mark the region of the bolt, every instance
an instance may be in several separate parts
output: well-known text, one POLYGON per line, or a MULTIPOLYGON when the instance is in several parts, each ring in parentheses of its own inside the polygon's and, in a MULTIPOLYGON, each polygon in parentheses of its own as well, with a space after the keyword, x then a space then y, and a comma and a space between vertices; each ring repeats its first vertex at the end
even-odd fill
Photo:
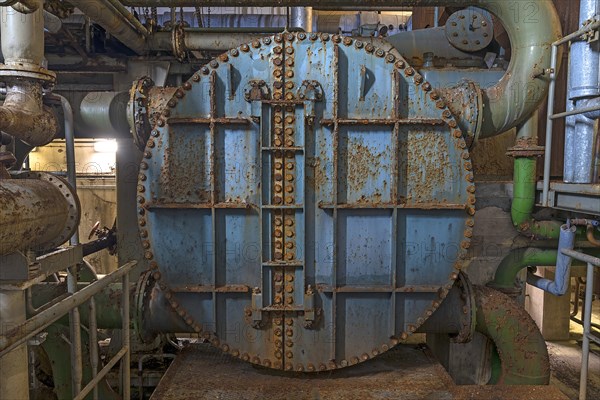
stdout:
POLYGON ((218 67, 219 65, 217 61, 218 60, 211 60, 210 64, 209 64, 213 69, 218 67))
POLYGON ((266 45, 270 45, 271 43, 271 39, 268 37, 267 37, 263 39, 263 43, 266 45))

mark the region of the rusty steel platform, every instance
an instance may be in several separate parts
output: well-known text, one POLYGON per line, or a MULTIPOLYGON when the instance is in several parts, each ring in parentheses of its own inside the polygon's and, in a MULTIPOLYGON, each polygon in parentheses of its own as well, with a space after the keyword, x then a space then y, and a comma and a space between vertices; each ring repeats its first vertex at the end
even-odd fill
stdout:
POLYGON ((376 358, 350 368, 313 374, 297 373, 289 374, 258 367, 222 353, 210 346, 200 344, 186 347, 172 363, 153 394, 151 400, 221 399, 242 400, 282 399, 289 400, 324 400, 331 399, 348 400, 383 399, 406 400, 424 399, 431 400, 540 400, 568 400, 555 386, 456 386, 442 366, 421 347, 413 345, 402 345, 376 358))

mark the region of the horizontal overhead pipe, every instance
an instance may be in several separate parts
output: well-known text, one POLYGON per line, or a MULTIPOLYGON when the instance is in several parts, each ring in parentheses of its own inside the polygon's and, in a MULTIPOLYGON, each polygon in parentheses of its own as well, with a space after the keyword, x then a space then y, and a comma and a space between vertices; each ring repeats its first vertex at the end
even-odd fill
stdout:
MULTIPOLYGON (((239 46, 244 43, 250 42, 256 38, 263 37, 275 32, 270 32, 260 33, 256 32, 252 33, 226 32, 220 31, 214 32, 190 31, 184 30, 183 39, 184 48, 189 51, 225 51, 239 46)), ((171 32, 156 32, 149 40, 149 48, 154 51, 164 51, 173 52, 173 47, 172 36, 171 32)), ((283 31, 283 27, 282 29, 278 31, 283 31)))
POLYGON ((132 20, 136 19, 119 3, 113 0, 73 0, 70 2, 80 10, 93 21, 104 28, 109 33, 137 54, 143 54, 147 51, 146 38, 149 33, 137 20, 137 24, 132 20))
MULTIPOLYGON (((206 0, 201 6, 284 6, 297 7, 301 6, 324 7, 355 7, 360 6, 379 7, 414 6, 441 6, 462 7, 475 6, 486 10, 497 16, 506 29, 511 40, 512 60, 504 77, 495 85, 483 90, 483 103, 480 111, 483 115, 481 130, 478 137, 483 138, 493 136, 515 127, 522 122, 537 109, 548 93, 551 54, 549 50, 552 44, 562 36, 559 18, 552 0, 513 1, 475 0, 371 0, 366 2, 355 0, 282 0, 278 1, 256 0, 206 0), (522 10, 521 14, 530 9, 535 9, 534 20, 526 24, 521 18, 515 18, 515 10, 522 10)), ((172 7, 189 6, 198 6, 197 2, 189 0, 127 0, 126 4, 134 6, 172 7)))

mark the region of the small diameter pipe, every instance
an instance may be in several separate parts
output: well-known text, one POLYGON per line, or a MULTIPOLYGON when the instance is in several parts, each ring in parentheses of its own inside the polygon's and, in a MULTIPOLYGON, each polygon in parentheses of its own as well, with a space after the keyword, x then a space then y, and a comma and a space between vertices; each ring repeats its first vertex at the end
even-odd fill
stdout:
MULTIPOLYGON (((76 195, 77 192, 76 171, 74 126, 74 117, 72 108, 68 100, 63 96, 59 95, 55 95, 60 101, 64 116, 65 143, 66 149, 67 173, 67 179, 76 195)), ((79 244, 79 229, 77 228, 70 240, 70 244, 74 246, 79 244)))
POLYGON ((576 227, 564 225, 561 227, 558 248, 558 253, 555 272, 555 280, 548 280, 535 275, 530 271, 528 271, 527 278, 527 283, 538 288, 557 296, 562 296, 567 293, 569 286, 570 272, 572 259, 560 252, 563 249, 573 250, 576 233, 576 227))
POLYGON ((596 238, 594 234, 595 228, 592 224, 588 224, 586 229, 586 233, 588 241, 593 245, 597 247, 600 247, 600 240, 596 238))

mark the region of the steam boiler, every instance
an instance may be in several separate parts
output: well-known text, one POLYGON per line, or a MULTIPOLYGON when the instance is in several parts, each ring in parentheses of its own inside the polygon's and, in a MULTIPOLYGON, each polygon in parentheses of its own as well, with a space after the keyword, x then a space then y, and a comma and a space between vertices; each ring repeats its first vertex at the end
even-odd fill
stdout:
POLYGON ((558 296, 566 295, 572 262, 596 263, 600 191, 598 181, 598 35, 600 12, 598 1, 582 0, 579 30, 564 38, 553 1, 432 0, 414 1, 248 1, 207 0, 201 8, 192 0, 70 0, 74 7, 56 1, 12 0, 2 3, 2 42, 0 134, 0 397, 26 398, 43 384, 59 399, 131 399, 132 369, 138 364, 138 400, 148 397, 145 362, 175 358, 183 340, 271 379, 315 380, 375 364, 421 333, 447 370, 454 359, 470 384, 547 386, 550 381, 550 361, 543 335, 522 305, 524 283, 558 296), (116 136, 114 225, 94 224, 85 244, 78 233, 91 208, 76 187, 83 175, 75 163, 75 136, 116 136), (516 129, 516 143, 489 151, 509 157, 513 181, 494 191, 480 179, 476 158, 484 140, 516 129), (28 157, 60 135, 65 137, 66 173, 31 170, 28 157), (567 113, 553 114, 561 45, 573 40, 567 113), (412 31, 401 14, 380 15, 379 10, 442 5, 445 25, 441 27, 437 6, 434 26, 412 31), (564 182, 551 182, 552 120, 567 117, 564 182), (85 257, 107 248, 120 267, 100 275, 85 257), (538 145, 538 109, 548 99, 546 148, 538 145), (480 249, 483 236, 498 241, 499 255, 490 258, 480 249), (501 232, 495 237, 479 210, 491 207, 501 232), (535 267, 555 265, 554 280, 536 275, 535 267), (375 23, 349 9, 377 10, 375 23), (537 162, 545 155, 544 181, 538 184, 537 162), (501 191, 508 200, 504 209, 489 198, 501 191), (556 212, 551 217, 534 215, 536 205, 556 212), (72 64, 68 47, 82 59, 72 64), (486 262, 485 273, 473 268, 486 262))

